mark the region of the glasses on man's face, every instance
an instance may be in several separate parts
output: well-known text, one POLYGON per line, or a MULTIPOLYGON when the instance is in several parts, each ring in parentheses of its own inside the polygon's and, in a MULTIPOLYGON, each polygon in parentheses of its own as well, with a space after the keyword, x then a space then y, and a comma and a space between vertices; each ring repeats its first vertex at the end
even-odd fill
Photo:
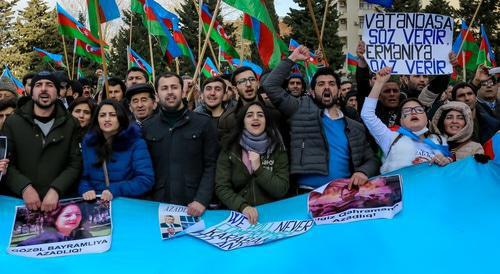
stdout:
POLYGON ((408 115, 412 113, 420 114, 424 113, 425 110, 424 107, 420 106, 415 106, 417 107, 406 107, 402 108, 402 114, 404 115, 408 115))
POLYGON ((257 81, 258 80, 254 77, 250 77, 246 78, 238 79, 236 82, 237 85, 245 85, 248 83, 246 82, 253 83, 257 81))
POLYGON ((480 82, 481 86, 493 86, 495 84, 493 80, 491 79, 487 80, 484 80, 480 82))

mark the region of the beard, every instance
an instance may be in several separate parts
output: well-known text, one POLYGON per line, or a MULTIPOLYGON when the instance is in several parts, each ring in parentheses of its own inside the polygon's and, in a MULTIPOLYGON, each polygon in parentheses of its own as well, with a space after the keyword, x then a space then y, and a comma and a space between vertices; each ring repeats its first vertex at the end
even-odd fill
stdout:
POLYGON ((51 100, 50 102, 46 103, 42 103, 39 98, 36 100, 34 100, 35 105, 42 109, 48 109, 55 105, 55 103, 57 99, 51 100))
POLYGON ((322 92, 321 96, 316 95, 314 99, 317 105, 327 109, 332 107, 332 106, 340 104, 339 103, 339 98, 338 94, 335 94, 335 95, 328 89, 327 89, 322 92))

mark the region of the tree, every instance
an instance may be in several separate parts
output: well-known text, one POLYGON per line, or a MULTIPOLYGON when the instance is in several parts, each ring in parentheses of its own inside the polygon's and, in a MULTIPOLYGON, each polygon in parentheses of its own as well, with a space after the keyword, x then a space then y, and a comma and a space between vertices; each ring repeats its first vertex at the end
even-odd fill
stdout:
MULTIPOLYGON (((285 23, 290 26, 293 33, 284 39, 287 41, 292 38, 311 49, 318 49, 319 40, 314 29, 312 21, 309 15, 310 13, 307 7, 307 0, 294 0, 302 9, 291 9, 284 19, 285 23)), ((342 52, 342 44, 337 34, 339 24, 338 19, 339 15, 334 5, 329 7, 325 25, 323 43, 326 57, 327 56, 329 65, 335 69, 339 69, 345 61, 345 57, 342 52)), ((319 28, 321 28, 325 6, 325 1, 321 0, 313 0, 313 8, 317 23, 319 28)))
POLYGON ((393 3, 392 8, 386 9, 387 12, 406 12, 410 13, 413 12, 418 12, 422 9, 421 2, 420 0, 394 0, 393 3))
MULTIPOLYGON (((483 0, 475 21, 472 24, 471 28, 477 38, 478 44, 481 38, 479 31, 481 23, 485 26, 490 44, 494 49, 496 56, 496 61, 498 65, 500 62, 500 27, 499 23, 500 5, 498 5, 498 0, 483 0)), ((460 8, 457 13, 458 18, 465 20, 469 26, 479 2, 478 0, 460 0, 460 8)))
MULTIPOLYGON (((30 0, 24 10, 20 11, 14 28, 16 37, 13 45, 20 55, 18 59, 14 61, 14 67, 18 68, 23 73, 30 71, 51 70, 54 64, 49 64, 44 61, 34 52, 33 47, 38 47, 53 53, 63 54, 63 48, 60 35, 57 30, 57 18, 55 10, 49 11, 46 2, 42 0, 30 0)), ((72 41, 67 41, 68 46, 72 44, 72 41)))
MULTIPOLYGON (((180 17, 181 29, 196 59, 198 59, 198 40, 199 18, 194 2, 199 2, 196 0, 185 0, 176 11, 180 17)), ((226 33, 230 38, 234 38, 235 29, 232 24, 225 24, 219 10, 219 13, 217 17, 217 21, 222 24, 226 33)), ((188 73, 193 74, 194 70, 190 60, 184 57, 182 59, 181 74, 188 73)), ((211 10, 213 15, 216 4, 216 0, 203 1, 209 6, 210 12, 211 10)), ((218 55, 218 45, 210 39, 210 42, 216 55, 218 55)), ((208 45, 204 55, 213 58, 208 45)), ((204 32, 202 32, 201 39, 202 45, 206 36, 204 32)), ((235 40, 232 39, 234 47, 236 45, 235 40)), ((205 58, 203 58, 200 62, 204 62, 205 58)), ((212 61, 217 62, 217 59, 212 61)))
POLYGON ((19 70, 13 66, 15 60, 19 60, 19 54, 13 44, 15 37, 15 33, 13 29, 14 23, 14 13, 13 8, 17 4, 18 0, 0 0, 0 14, 3 16, 0 16, 0 63, 2 70, 4 64, 9 65, 13 71, 18 77, 21 74, 16 72, 19 70))
POLYGON ((429 4, 421 11, 427 13, 439 14, 449 16, 455 19, 457 10, 454 9, 447 0, 431 0, 429 4))
POLYGON ((0 48, 4 48, 12 45, 13 38, 13 25, 14 13, 13 9, 19 0, 10 0, 12 1, 4 0, 0 0, 0 14, 2 15, 0 18, 0 48))

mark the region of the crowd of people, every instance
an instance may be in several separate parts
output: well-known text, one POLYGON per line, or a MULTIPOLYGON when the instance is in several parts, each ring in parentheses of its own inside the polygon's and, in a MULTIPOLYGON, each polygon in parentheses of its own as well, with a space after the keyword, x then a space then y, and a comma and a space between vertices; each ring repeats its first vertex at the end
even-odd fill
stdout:
MULTIPOLYGON (((200 216, 208 209, 225 208, 242 212, 253 224, 258 221, 257 205, 308 192, 335 179, 349 178, 350 188, 364 184, 371 177, 421 163, 443 166, 470 156, 482 162, 489 160, 482 147, 500 130, 500 87, 497 75, 480 64, 471 82, 450 84, 450 75, 429 76, 423 75, 391 76, 391 68, 384 68, 377 72, 370 72, 363 56, 365 45, 360 41, 357 52, 359 60, 354 80, 342 80, 330 67, 320 67, 309 82, 292 70, 295 64, 309 59, 309 49, 299 46, 272 71, 259 77, 250 67, 239 67, 230 74, 210 77, 198 88, 189 76, 180 76, 171 72, 157 75, 154 83, 149 82, 149 74, 135 66, 128 70, 125 79, 108 78, 107 88, 96 90, 94 83, 85 79, 70 80, 61 73, 44 71, 26 75, 23 79, 26 94, 19 97, 13 83, 6 79, 0 79, 0 126, 8 141, 8 157, 0 161, 2 176, 1 193, 22 198, 29 209, 49 212, 56 208, 60 199, 66 197, 82 197, 86 200, 93 200, 99 195, 104 201, 119 197, 132 197, 188 206, 189 215, 200 216)), ((450 62, 456 66, 456 57, 450 53, 450 62)))

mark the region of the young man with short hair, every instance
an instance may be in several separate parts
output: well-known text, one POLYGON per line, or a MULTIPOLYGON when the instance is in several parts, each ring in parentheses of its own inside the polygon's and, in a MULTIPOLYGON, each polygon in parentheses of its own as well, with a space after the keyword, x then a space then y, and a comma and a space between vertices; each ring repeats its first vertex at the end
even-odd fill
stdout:
POLYGON ((78 181, 82 166, 82 162, 78 138, 79 126, 76 120, 67 112, 62 103, 58 99, 59 81, 53 73, 42 71, 33 77, 31 84, 32 96, 20 98, 16 112, 7 119, 4 125, 4 131, 8 141, 8 149, 12 156, 7 174, 6 185, 15 196, 22 197, 28 209, 33 210, 51 211, 57 208, 59 198, 64 197, 78 181))
POLYGON ((156 179, 150 198, 157 201, 188 206, 187 213, 194 216, 201 216, 209 204, 212 197, 214 187, 215 169, 218 148, 216 130, 207 115, 190 111, 187 107, 187 103, 183 98, 183 81, 179 75, 172 73, 167 73, 159 76, 156 80, 155 86, 159 100, 159 112, 144 123, 144 137, 148 144, 153 163, 156 179))
POLYGON ((140 68, 136 67, 131 67, 131 68, 127 70, 125 81, 125 84, 127 88, 131 87, 133 85, 141 83, 147 83, 148 81, 149 76, 148 76, 147 72, 140 68))

